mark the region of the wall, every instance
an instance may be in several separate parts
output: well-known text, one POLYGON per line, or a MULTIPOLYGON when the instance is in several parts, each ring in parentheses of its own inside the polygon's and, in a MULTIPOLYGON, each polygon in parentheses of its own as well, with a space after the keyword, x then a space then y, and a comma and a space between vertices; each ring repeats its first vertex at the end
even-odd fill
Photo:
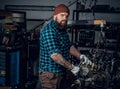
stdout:
MULTIPOLYGON (((28 5, 43 6, 55 6, 59 4, 59 3, 63 3, 67 5, 71 4, 71 3, 76 1, 64 0, 21 0, 23 1, 19 0, 4 0, 0 3, 2 3, 0 6, 1 9, 4 9, 5 5, 28 5)), ((44 11, 27 11, 27 19, 32 19, 30 18, 35 19, 49 19, 52 15, 53 11, 46 11, 48 12, 44 11)), ((73 7, 74 5, 74 3, 70 8, 70 9, 75 7, 73 7)))
MULTIPOLYGON (((70 13, 71 11, 69 18, 69 20, 72 20, 72 16, 73 12, 72 14, 73 10, 77 9, 76 8, 76 3, 73 3, 77 1, 75 0, 2 0, 0 4, 0 9, 4 9, 5 5, 28 5, 43 6, 55 6, 59 4, 59 3, 63 3, 67 5, 67 6, 71 4, 73 4, 69 7, 70 9, 70 13)), ((32 19, 37 20, 41 19, 45 20, 43 19, 48 19, 52 16, 53 12, 54 11, 26 11, 27 19, 32 19)), ((94 1, 97 1, 96 4, 102 4, 100 5, 107 4, 111 6, 111 7, 115 7, 115 8, 119 7, 120 9, 120 0, 77 0, 80 2, 81 1, 83 4, 83 1, 87 1, 86 2, 85 8, 90 8, 90 4, 91 6, 94 5, 94 1), (90 2, 92 1, 92 3, 90 2)), ((117 15, 115 14, 105 14, 101 13, 103 14, 96 14, 96 19, 107 19, 109 21, 120 22, 120 18, 118 13, 117 15)), ((94 19, 93 16, 92 12, 91 14, 90 14, 86 13, 88 14, 81 14, 80 19, 83 20, 90 19, 88 20, 92 20, 94 19)), ((33 21, 26 23, 29 25, 28 30, 37 26, 38 24, 39 26, 39 21, 35 22, 36 24, 35 26, 34 21, 32 22, 33 21)))
MULTIPOLYGON (((5 5, 27 5, 42 6, 55 6, 59 4, 59 3, 63 3, 67 5, 67 7, 70 3, 71 5, 72 3, 74 4, 69 7, 71 11, 71 16, 68 18, 72 19, 72 10, 74 9, 75 5, 76 4, 72 2, 75 2, 75 0, 74 1, 70 0, 72 1, 68 0, 2 0, 0 4, 0 9, 4 9, 5 7, 5 5)), ((53 11, 26 11, 26 14, 27 20, 30 19, 32 19, 32 21, 27 21, 27 29, 28 31, 33 29, 38 26, 38 25, 42 22, 38 20, 42 20, 47 19, 51 18, 51 17, 53 13, 53 11)))
MULTIPOLYGON (((0 5, 0 9, 4 9, 5 5, 30 5, 45 6, 55 6, 60 3, 65 3, 63 4, 69 5, 76 1, 78 0, 76 0, 2 0, 0 5)), ((101 5, 106 4, 108 4, 112 7, 119 7, 120 3, 120 0, 79 0, 77 1, 81 2, 79 1, 83 2, 81 1, 86 1, 86 8, 89 8, 89 6, 94 4, 94 1, 97 1, 96 5, 97 4, 103 4, 101 5), (92 3, 90 2, 92 1, 92 3)), ((40 12, 42 11, 34 11, 30 12, 31 11, 27 12, 27 18, 30 19, 30 18, 35 19, 47 19, 51 17, 53 12, 54 11, 50 11, 44 12, 46 11, 42 12, 44 11, 40 12)), ((75 3, 69 7, 71 11, 71 15, 70 15, 69 19, 72 19, 72 10, 75 9, 76 9, 76 3, 75 3)))

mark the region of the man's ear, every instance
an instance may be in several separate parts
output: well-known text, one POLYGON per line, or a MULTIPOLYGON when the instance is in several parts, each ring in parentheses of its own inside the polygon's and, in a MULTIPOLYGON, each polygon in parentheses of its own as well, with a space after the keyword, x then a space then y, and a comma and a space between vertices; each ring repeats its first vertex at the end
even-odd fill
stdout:
POLYGON ((54 20, 56 19, 56 15, 53 16, 54 20))

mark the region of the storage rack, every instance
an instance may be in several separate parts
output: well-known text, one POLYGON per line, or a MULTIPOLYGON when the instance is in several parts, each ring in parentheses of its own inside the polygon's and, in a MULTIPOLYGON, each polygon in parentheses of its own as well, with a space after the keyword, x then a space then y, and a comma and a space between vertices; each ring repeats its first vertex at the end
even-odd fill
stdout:
MULTIPOLYGON (((97 13, 101 13, 114 14, 120 14, 120 11, 94 11, 94 12, 90 10, 73 10, 73 19, 72 19, 74 22, 74 24, 70 24, 69 26, 72 31, 72 39, 71 39, 73 43, 74 41, 75 45, 79 46, 78 44, 79 36, 79 32, 81 31, 90 32, 92 31, 97 32, 95 31, 101 32, 101 28, 100 25, 94 25, 94 20, 79 20, 80 18, 79 14, 82 13, 95 13, 93 14, 97 13)), ((111 50, 118 51, 120 50, 119 46, 120 48, 120 35, 119 37, 120 31, 119 32, 120 25, 119 27, 120 23, 118 22, 119 23, 112 22, 114 23, 110 22, 106 22, 108 23, 106 24, 102 31, 106 34, 109 35, 109 33, 113 34, 114 37, 117 43, 116 44, 114 47, 115 48, 111 48, 109 46, 108 49, 111 50)), ((104 48, 102 49, 106 48, 108 47, 104 47, 102 47, 104 48)), ((93 36, 95 37, 94 34, 93 36)), ((94 38, 93 41, 95 40, 94 38)))

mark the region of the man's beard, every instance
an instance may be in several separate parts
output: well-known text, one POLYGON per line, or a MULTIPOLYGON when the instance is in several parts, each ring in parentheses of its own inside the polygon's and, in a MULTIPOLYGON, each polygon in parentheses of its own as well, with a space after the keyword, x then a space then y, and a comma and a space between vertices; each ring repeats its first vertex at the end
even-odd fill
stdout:
POLYGON ((66 29, 67 26, 67 21, 64 21, 64 20, 61 21, 60 22, 56 21, 58 26, 60 29, 66 29), (64 21, 64 22, 63 21, 64 21))

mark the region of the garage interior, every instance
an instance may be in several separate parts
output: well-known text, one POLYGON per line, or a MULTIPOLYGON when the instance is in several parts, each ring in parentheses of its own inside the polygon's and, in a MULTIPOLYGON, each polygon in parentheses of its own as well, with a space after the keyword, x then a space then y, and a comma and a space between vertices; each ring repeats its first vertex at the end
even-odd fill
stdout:
MULTIPOLYGON (((71 41, 80 51, 88 56, 96 65, 94 69, 84 66, 86 65, 81 65, 81 72, 77 78, 69 74, 66 79, 70 82, 65 83, 61 89, 119 89, 120 85, 120 14, 120 1, 118 0, 65 0, 57 1, 50 0, 52 1, 46 0, 28 0, 24 1, 18 0, 5 0, 0 2, 0 89, 41 89, 40 84, 38 84, 38 75, 39 71, 38 70, 40 53, 39 40, 41 30, 45 23, 51 19, 54 9, 57 4, 63 3, 67 5, 70 9, 70 15, 68 20, 68 24, 67 31, 69 35, 71 41), (78 82, 81 81, 81 83, 78 82)), ((80 64, 77 60, 74 64, 80 64)), ((72 55, 71 58, 73 60, 75 59, 72 55)))

